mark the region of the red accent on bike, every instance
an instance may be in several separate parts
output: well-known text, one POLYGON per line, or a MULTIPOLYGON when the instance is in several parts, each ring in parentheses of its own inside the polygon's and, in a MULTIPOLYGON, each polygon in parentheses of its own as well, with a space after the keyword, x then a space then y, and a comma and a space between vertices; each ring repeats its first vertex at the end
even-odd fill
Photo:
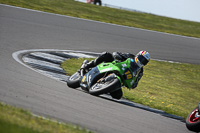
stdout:
POLYGON ((198 112, 198 108, 196 108, 190 115, 188 120, 189 120, 190 123, 195 123, 200 121, 200 116, 196 117, 196 115, 198 112))

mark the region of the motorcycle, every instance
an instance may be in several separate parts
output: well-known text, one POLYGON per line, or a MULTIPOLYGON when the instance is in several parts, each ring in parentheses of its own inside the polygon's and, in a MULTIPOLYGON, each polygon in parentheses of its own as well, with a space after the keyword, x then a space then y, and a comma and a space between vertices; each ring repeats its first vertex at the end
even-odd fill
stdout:
POLYGON ((192 112, 191 110, 191 113, 187 116, 186 121, 186 126, 190 131, 199 132, 200 132, 200 101, 198 105, 192 112))
MULTIPOLYGON (((140 70, 140 68, 136 63, 134 59, 128 58, 128 59, 122 62, 116 61, 105 63, 104 62, 84 72, 86 70, 81 69, 72 75, 67 79, 67 85, 72 88, 76 88, 80 87, 87 92, 92 95, 99 96, 97 95, 106 94, 110 94, 113 98, 118 99, 122 97, 118 94, 122 93, 121 86, 125 86, 130 89, 133 85, 140 70)), ((85 64, 89 61, 84 61, 83 64, 85 64)))

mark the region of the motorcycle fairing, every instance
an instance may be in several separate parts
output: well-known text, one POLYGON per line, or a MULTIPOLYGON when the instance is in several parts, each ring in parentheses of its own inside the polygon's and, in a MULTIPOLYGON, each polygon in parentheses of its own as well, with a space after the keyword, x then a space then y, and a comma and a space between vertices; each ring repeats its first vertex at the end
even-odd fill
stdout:
POLYGON ((117 62, 113 61, 112 63, 102 63, 93 68, 81 78, 80 83, 81 81, 80 85, 84 90, 88 91, 91 86, 95 83, 101 78, 105 76, 107 73, 107 75, 111 73, 116 73, 117 77, 123 85, 129 88, 132 88, 132 86, 134 83, 136 79, 136 76, 134 70, 136 69, 132 69, 131 64, 132 66, 133 62, 130 58, 122 62, 117 62), (120 74, 117 74, 118 73, 120 74), (121 75, 123 76, 120 76, 121 75))
POLYGON ((97 81, 97 77, 99 77, 100 73, 97 67, 95 67, 93 68, 81 78, 80 82, 82 82, 80 84, 81 88, 88 91, 90 87, 94 84, 95 80, 94 82, 95 78, 97 81))

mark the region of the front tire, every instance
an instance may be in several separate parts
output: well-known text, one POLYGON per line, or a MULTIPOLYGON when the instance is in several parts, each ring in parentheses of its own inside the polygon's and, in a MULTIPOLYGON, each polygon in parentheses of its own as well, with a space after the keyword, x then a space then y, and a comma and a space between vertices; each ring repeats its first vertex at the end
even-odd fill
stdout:
POLYGON ((198 110, 198 107, 196 107, 188 116, 186 120, 186 126, 190 131, 199 132, 200 132, 200 114, 198 110))
POLYGON ((77 72, 75 73, 69 77, 66 81, 68 86, 72 88, 76 88, 80 87, 80 83, 79 82, 81 77, 79 72, 77 72))
POLYGON ((117 78, 115 74, 112 74, 110 75, 96 83, 89 89, 89 93, 96 96, 103 94, 104 94, 115 91, 116 90, 121 87, 121 83, 119 79, 117 78))

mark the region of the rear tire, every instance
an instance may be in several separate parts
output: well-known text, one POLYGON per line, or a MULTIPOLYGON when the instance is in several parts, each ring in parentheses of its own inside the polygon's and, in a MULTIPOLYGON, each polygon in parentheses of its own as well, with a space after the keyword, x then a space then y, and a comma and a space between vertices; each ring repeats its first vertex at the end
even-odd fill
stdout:
POLYGON ((79 72, 77 72, 75 73, 69 77, 66 81, 68 86, 72 88, 76 88, 80 87, 80 82, 79 82, 81 77, 79 72))
POLYGON ((103 94, 109 93, 114 91, 121 87, 121 83, 119 79, 117 78, 115 74, 112 74, 103 79, 106 81, 101 82, 101 81, 96 83, 89 89, 89 93, 96 96, 103 94))
POLYGON ((121 99, 121 98, 123 95, 122 89, 121 88, 115 91, 110 93, 110 95, 113 97, 111 98, 117 99, 121 99))
POLYGON ((200 132, 200 114, 198 112, 198 107, 196 107, 188 116, 186 120, 186 126, 190 131, 199 132, 200 132))

